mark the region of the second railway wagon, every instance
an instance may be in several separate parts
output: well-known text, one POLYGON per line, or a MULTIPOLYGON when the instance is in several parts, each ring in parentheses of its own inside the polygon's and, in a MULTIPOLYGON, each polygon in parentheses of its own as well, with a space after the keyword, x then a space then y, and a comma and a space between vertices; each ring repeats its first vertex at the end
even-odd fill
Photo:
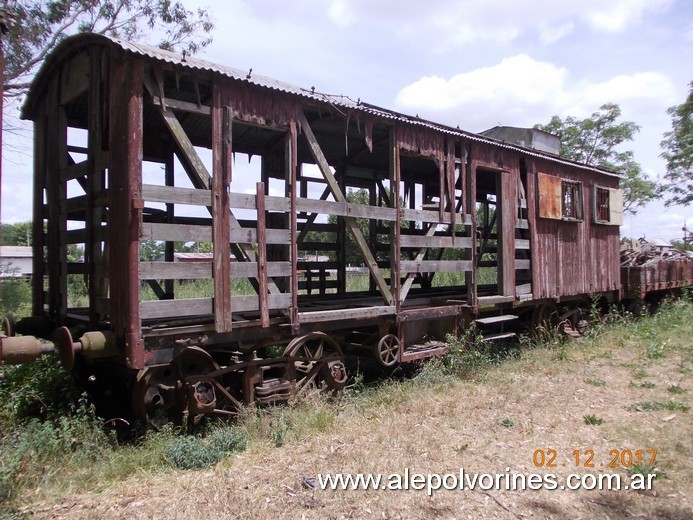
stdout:
POLYGON ((241 403, 282 401, 317 382, 338 389, 346 383, 345 351, 372 356, 387 367, 443 353, 445 335, 476 322, 490 339, 512 334, 502 327, 524 313, 538 322, 557 311, 569 330, 577 328, 581 304, 593 294, 617 300, 621 286, 618 260, 622 202, 618 176, 504 138, 470 133, 339 96, 329 95, 167 51, 93 34, 82 34, 64 40, 48 58, 33 83, 22 116, 35 122, 33 318, 6 322, 1 354, 7 362, 27 360, 56 345, 66 366, 88 374, 104 366, 133 376, 116 391, 131 392, 135 411, 151 423, 184 414, 234 414, 241 403), (182 243, 212 243, 207 261, 177 261, 176 246, 182 243), (161 257, 140 259, 146 244, 165 244, 161 257), (72 294, 81 283, 86 289, 86 299, 72 294))

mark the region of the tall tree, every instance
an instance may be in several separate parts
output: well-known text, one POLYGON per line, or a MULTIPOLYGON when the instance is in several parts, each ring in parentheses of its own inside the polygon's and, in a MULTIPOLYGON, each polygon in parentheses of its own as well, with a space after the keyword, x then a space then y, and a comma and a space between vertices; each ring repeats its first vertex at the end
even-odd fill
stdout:
POLYGON ((662 190, 667 198, 666 205, 680 204, 687 205, 693 202, 693 80, 689 85, 690 89, 686 101, 679 105, 670 107, 667 112, 672 118, 672 130, 664 134, 664 139, 660 145, 663 150, 661 156, 667 161, 667 170, 664 176, 665 182, 662 190))
POLYGON ((611 103, 603 105, 589 117, 581 120, 571 116, 567 117, 563 120, 555 115, 547 125, 535 125, 535 128, 557 135, 561 140, 560 155, 569 159, 611 170, 623 176, 621 183, 624 193, 624 211, 635 214, 636 208, 660 197, 657 190, 658 186, 656 182, 647 178, 640 165, 636 162, 632 151, 619 151, 619 146, 632 140, 641 127, 630 121, 618 121, 621 115, 621 108, 616 104, 611 103))
POLYGON ((146 31, 148 36, 159 39, 158 45, 163 48, 172 49, 193 53, 211 43, 210 34, 214 26, 207 11, 203 9, 187 10, 182 2, 169 0, 0 0, 0 8, 5 9, 14 22, 9 24, 9 33, 4 37, 5 57, 5 96, 17 96, 25 93, 29 85, 29 81, 44 58, 63 38, 78 32, 92 32, 120 37, 130 40, 139 39, 146 31))

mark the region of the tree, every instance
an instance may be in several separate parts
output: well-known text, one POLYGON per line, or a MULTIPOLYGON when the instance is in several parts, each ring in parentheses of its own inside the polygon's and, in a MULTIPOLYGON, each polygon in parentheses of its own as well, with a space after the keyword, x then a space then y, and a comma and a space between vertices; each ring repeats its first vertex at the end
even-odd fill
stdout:
POLYGON ((215 27, 205 9, 187 10, 181 2, 169 0, 0 0, 0 8, 4 9, 14 22, 9 24, 9 33, 4 37, 5 57, 5 96, 17 96, 25 93, 29 86, 28 82, 48 53, 65 37, 78 32, 93 32, 135 40, 141 37, 144 31, 159 38, 159 47, 193 53, 211 43, 210 31, 215 27))
POLYGON ((676 204, 687 205, 693 202, 693 80, 689 85, 690 89, 686 101, 679 105, 670 107, 667 112, 672 118, 672 130, 664 134, 664 139, 659 146, 664 150, 661 155, 667 162, 667 170, 664 178, 666 182, 662 188, 662 193, 667 196, 666 206, 676 204))
POLYGON ((640 165, 636 162, 632 151, 618 151, 619 146, 632 140, 641 127, 631 121, 617 122, 621 115, 621 109, 617 104, 609 103, 602 106, 588 118, 581 120, 571 116, 563 120, 555 115, 547 125, 535 125, 535 128, 557 135, 561 140, 560 156, 586 164, 611 170, 623 176, 621 183, 624 193, 624 211, 635 214, 636 208, 662 196, 658 193, 658 186, 656 182, 647 178, 640 165))
POLYGON ((23 223, 11 224, 2 224, 0 235, 2 245, 11 246, 31 246, 32 244, 33 233, 32 222, 21 222, 23 223))

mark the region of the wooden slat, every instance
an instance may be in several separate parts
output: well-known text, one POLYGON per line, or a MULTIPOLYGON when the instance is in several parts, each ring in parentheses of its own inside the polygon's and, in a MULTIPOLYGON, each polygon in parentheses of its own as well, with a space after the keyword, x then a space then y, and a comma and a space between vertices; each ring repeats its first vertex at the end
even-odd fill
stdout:
POLYGON ((429 261, 425 260, 419 261, 414 261, 402 260, 401 265, 401 271, 404 273, 416 273, 439 272, 459 272, 470 271, 472 268, 472 262, 467 260, 453 261, 447 261, 443 260, 437 261, 429 261))
MULTIPOLYGON (((195 242, 208 242, 212 241, 212 228, 209 226, 178 224, 154 223, 151 222, 142 224, 142 228, 141 239, 146 240, 172 241, 195 242)), ((246 244, 257 243, 257 230, 248 228, 232 228, 230 234, 230 239, 232 243, 246 244)), ((291 241, 290 230, 278 229, 267 229, 266 231, 268 244, 290 245, 291 241)))
POLYGON ((142 319, 171 318, 180 316, 209 315, 213 314, 213 298, 195 298, 191 299, 156 300, 140 302, 140 314, 142 319))
MULTIPOLYGON (((212 279, 212 262, 140 262, 139 279, 212 279)), ((230 267, 231 278, 253 278, 257 276, 257 262, 231 262, 230 267)), ((276 277, 284 277, 291 276, 291 263, 287 261, 280 262, 267 262, 267 276, 276 277)))
POLYGON ((154 202, 170 203, 211 207, 212 201, 212 191, 208 189, 185 188, 144 184, 142 187, 142 196, 145 201, 154 202))
POLYGON ((196 114, 207 115, 211 115, 211 108, 208 106, 179 100, 167 97, 163 99, 163 105, 162 100, 159 96, 152 96, 152 101, 155 106, 166 106, 178 110, 196 114))
POLYGON ((258 268, 257 277, 259 285, 258 292, 261 323, 263 328, 269 327, 269 321, 267 273, 267 253, 266 224, 264 202, 265 186, 263 182, 256 183, 257 205, 257 229, 258 241, 257 262, 258 268))
POLYGON ((515 224, 515 228, 518 229, 529 229, 529 224, 527 219, 517 219, 515 224))
POLYGON ((528 239, 515 239, 515 249, 521 249, 525 250, 530 249, 530 240, 528 239))
POLYGON ((400 247, 406 247, 429 248, 471 248, 473 244, 472 238, 467 237, 455 237, 453 242, 453 237, 449 236, 406 235, 402 234, 400 238, 400 247))
MULTIPOLYGON (((191 299, 159 300, 145 301, 140 303, 140 311, 142 319, 172 318, 182 316, 213 315, 213 298, 195 298, 191 299)), ((258 296, 232 296, 232 306, 233 312, 250 312, 259 310, 258 296)), ((291 306, 291 294, 271 294, 268 298, 268 309, 283 309, 291 306)))
POLYGON ((381 316, 392 315, 395 313, 395 306, 378 306, 376 307, 371 307, 355 309, 343 309, 320 311, 299 312, 299 323, 307 323, 328 322, 343 320, 352 320, 376 318, 381 316))
POLYGON ((232 134, 230 109, 223 106, 221 89, 215 81, 213 88, 212 135, 213 174, 212 185, 213 245, 214 309, 215 332, 220 333, 232 330, 231 312, 230 243, 231 238, 229 189, 231 178, 231 145, 232 134))
POLYGON ((531 267, 531 260, 527 259, 522 259, 524 260, 517 259, 519 260, 515 260, 515 269, 519 270, 524 269, 530 269, 531 267))

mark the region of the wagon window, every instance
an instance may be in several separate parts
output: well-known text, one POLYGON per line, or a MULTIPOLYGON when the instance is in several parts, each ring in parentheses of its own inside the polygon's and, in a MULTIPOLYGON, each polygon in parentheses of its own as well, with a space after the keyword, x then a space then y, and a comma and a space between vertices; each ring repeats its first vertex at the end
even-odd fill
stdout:
POLYGON ((595 219, 598 222, 609 222, 610 218, 609 190, 604 188, 597 187, 595 195, 595 208, 596 212, 595 219))
POLYGON ((562 218, 574 220, 583 220, 583 215, 582 184, 577 182, 562 180, 562 218))

